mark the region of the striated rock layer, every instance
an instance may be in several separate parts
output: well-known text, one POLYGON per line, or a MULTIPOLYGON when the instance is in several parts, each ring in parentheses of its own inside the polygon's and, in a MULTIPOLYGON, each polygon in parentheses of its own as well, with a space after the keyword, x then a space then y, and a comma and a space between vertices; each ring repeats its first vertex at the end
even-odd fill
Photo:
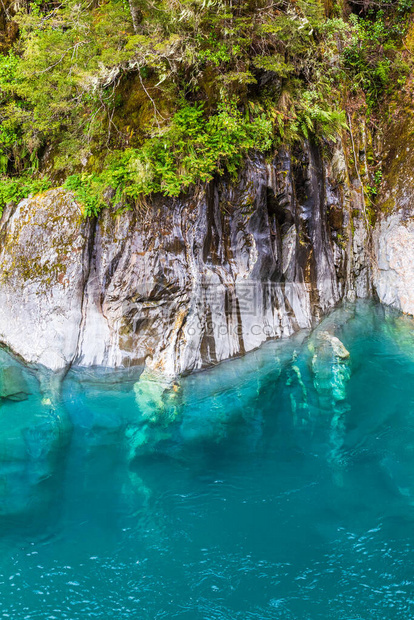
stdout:
POLYGON ((0 341, 28 362, 39 363, 54 370, 65 370, 71 365, 119 367, 146 364, 148 368, 173 376, 199 369, 256 348, 267 339, 288 336, 300 328, 309 328, 343 298, 367 297, 370 293, 370 267, 366 250, 368 237, 360 188, 351 182, 341 147, 326 161, 316 146, 309 145, 292 154, 281 150, 270 164, 260 157, 249 160, 236 182, 222 177, 189 194, 173 200, 157 196, 144 208, 117 215, 107 209, 95 222, 83 220, 79 207, 70 194, 57 189, 5 209, 0 226, 0 341))

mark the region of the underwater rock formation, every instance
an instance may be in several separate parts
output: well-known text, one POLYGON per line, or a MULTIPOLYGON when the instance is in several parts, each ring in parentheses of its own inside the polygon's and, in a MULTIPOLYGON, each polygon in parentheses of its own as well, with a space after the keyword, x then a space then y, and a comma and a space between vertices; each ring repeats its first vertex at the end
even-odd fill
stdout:
POLYGON ((350 356, 349 352, 338 338, 326 331, 318 331, 310 343, 309 348, 312 353, 311 367, 314 377, 314 385, 317 392, 320 396, 322 408, 333 409, 340 401, 346 400, 346 385, 350 377, 350 373, 348 365, 346 361, 350 356))
POLYGON ((6 366, 0 368, 0 403, 2 399, 16 401, 27 400, 30 394, 30 389, 21 368, 17 366, 6 366))
POLYGON ((68 443, 71 431, 71 424, 63 406, 43 397, 40 384, 35 375, 22 367, 4 352, 0 350, 0 517, 27 515, 33 516, 47 510, 56 490, 55 483, 60 465, 62 448, 68 443))

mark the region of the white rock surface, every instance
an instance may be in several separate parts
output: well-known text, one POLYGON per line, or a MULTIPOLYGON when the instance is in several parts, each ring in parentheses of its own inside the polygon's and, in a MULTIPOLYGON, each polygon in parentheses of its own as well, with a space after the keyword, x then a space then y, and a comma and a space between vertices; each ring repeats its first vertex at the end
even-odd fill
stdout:
POLYGON ((374 284, 379 298, 382 303, 392 306, 406 313, 414 315, 414 221, 410 218, 404 217, 401 211, 382 219, 376 227, 374 234, 374 249, 375 253, 374 268, 374 284))
POLYGON ((90 225, 83 217, 79 207, 67 192, 54 190, 35 198, 24 200, 14 209, 6 209, 0 223, 0 342, 6 345, 27 362, 41 364, 53 370, 65 369, 72 361, 76 352, 82 312, 83 291, 88 272, 88 246, 90 225))

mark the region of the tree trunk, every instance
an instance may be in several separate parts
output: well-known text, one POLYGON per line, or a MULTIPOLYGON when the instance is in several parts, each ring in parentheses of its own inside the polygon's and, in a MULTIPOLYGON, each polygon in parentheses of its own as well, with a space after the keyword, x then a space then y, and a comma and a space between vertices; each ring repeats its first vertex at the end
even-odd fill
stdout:
POLYGON ((136 0, 129 0, 129 5, 133 26, 134 30, 137 34, 138 30, 140 24, 142 15, 141 16, 141 11, 138 7, 136 3, 136 0))

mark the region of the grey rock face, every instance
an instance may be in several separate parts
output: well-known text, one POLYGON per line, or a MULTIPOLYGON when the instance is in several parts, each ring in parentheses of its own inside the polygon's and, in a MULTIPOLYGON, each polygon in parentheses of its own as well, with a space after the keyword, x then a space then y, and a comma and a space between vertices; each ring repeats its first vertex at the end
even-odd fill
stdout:
POLYGON ((382 219, 376 227, 374 234, 374 245, 376 257, 376 262, 374 272, 374 282, 378 296, 381 302, 413 315, 414 311, 414 223, 411 218, 406 218, 403 213, 400 211, 382 219))
POLYGON ((83 219, 80 208, 68 194, 60 190, 53 190, 37 197, 23 201, 15 208, 6 208, 0 223, 0 341, 28 362, 38 363, 54 370, 65 368, 71 363, 76 351, 82 312, 83 291, 89 268, 88 257, 88 245, 90 237, 90 223, 83 219))
POLYGON ((55 369, 76 365, 131 366, 145 364, 149 371, 161 372, 170 377, 196 370, 252 350, 268 339, 288 336, 300 328, 308 328, 347 294, 363 296, 370 292, 358 280, 364 267, 357 264, 352 229, 365 230, 356 193, 351 191, 343 153, 339 147, 330 162, 324 160, 316 146, 311 145, 295 153, 280 152, 270 165, 258 156, 247 163, 236 182, 220 178, 186 196, 174 200, 156 196, 146 208, 116 216, 107 209, 94 225, 80 219, 79 209, 70 197, 56 190, 35 199, 23 201, 15 210, 6 210, 1 223, 0 244, 0 340, 25 359, 55 369))
POLYGON ((414 182, 413 170, 414 164, 414 150, 412 146, 413 127, 411 118, 401 113, 389 127, 383 138, 382 151, 382 168, 384 173, 378 207, 379 216, 373 234, 373 279, 376 291, 380 301, 409 314, 414 314, 414 226, 413 222, 414 182))

